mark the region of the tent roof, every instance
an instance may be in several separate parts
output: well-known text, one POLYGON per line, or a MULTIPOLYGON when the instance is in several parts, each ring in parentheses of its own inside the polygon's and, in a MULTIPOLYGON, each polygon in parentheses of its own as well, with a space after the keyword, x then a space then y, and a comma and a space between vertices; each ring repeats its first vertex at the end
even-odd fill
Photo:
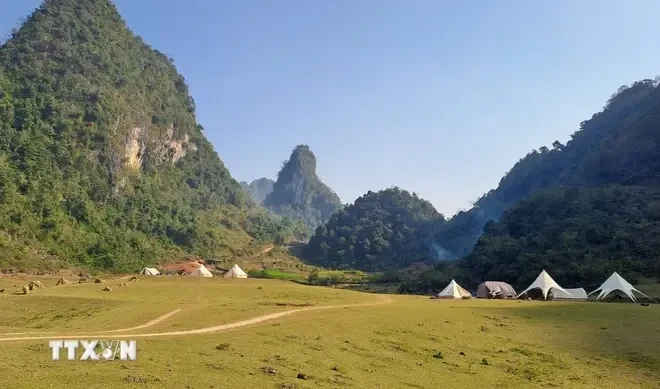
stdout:
POLYGON ((235 276, 238 277, 247 277, 247 273, 246 273, 240 268, 238 264, 236 264, 224 275, 227 277, 235 276))
POLYGON ((558 289, 552 291, 555 299, 571 299, 575 298, 580 299, 587 299, 587 294, 584 288, 576 288, 572 289, 565 289, 566 293, 558 289))
POLYGON ((450 283, 436 296, 439 297, 448 297, 459 298, 471 296, 471 294, 452 279, 450 283))
POLYGON ((158 275, 160 274, 159 270, 155 268, 145 267, 140 271, 140 274, 147 275, 158 275))
POLYGON ((239 275, 248 275, 238 266, 240 265, 236 264, 231 268, 231 272, 232 271, 239 275))
POLYGON ((571 293, 567 291, 558 284, 556 282, 544 269, 532 284, 526 289, 518 295, 518 297, 530 290, 538 288, 542 291, 544 299, 547 299, 547 295, 550 289, 556 289, 560 291, 564 292, 573 298, 576 298, 571 293))
POLYGON ((636 292, 648 298, 648 296, 638 290, 631 284, 622 277, 615 271, 601 286, 589 294, 590 295, 600 291, 599 295, 597 296, 596 300, 602 299, 612 292, 617 290, 622 292, 628 296, 632 301, 636 302, 637 300, 633 293, 636 292))
POLYGON ((201 265, 190 274, 193 275, 201 274, 205 276, 212 276, 212 274, 203 264, 199 264, 201 265))
POLYGON ((490 295, 501 295, 505 297, 515 297, 517 294, 514 288, 509 284, 505 282, 497 281, 485 281, 478 286, 477 291, 477 297, 487 297, 490 295))
POLYGON ((516 295, 516 291, 511 284, 507 284, 506 282, 500 281, 485 281, 479 284, 478 288, 486 288, 489 290, 499 291, 506 294, 510 294, 514 296, 516 295))

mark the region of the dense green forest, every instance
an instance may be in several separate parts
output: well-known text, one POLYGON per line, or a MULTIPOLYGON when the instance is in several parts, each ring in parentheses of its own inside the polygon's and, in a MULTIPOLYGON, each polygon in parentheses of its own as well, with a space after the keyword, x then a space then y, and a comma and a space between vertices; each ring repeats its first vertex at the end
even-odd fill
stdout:
POLYGON ((458 265, 464 274, 464 279, 470 285, 475 285, 485 279, 505 279, 517 285, 529 284, 544 267, 561 285, 596 287, 614 271, 624 272, 634 278, 644 275, 660 277, 660 188, 630 186, 626 187, 615 186, 599 188, 577 188, 548 190, 520 202, 505 212, 500 222, 490 222, 486 225, 484 234, 478 241, 472 253, 459 261, 458 265))
POLYGON ((316 157, 307 145, 297 145, 293 151, 290 157, 283 165, 271 192, 266 195, 263 205, 278 215, 296 220, 302 221, 310 234, 319 226, 327 222, 333 214, 343 206, 337 194, 321 181, 316 172, 316 157))
POLYGON ((24 268, 49 266, 84 265, 121 271, 134 270, 145 264, 187 253, 209 256, 240 255, 249 250, 252 242, 263 240, 282 240, 295 233, 296 223, 281 223, 251 201, 239 184, 230 175, 195 119, 195 105, 184 79, 175 69, 172 58, 150 47, 130 31, 109 0, 46 0, 0 48, 0 265, 24 268))
POLYGON ((595 188, 550 189, 540 192, 508 209, 499 222, 488 222, 472 253, 456 262, 439 264, 437 268, 405 280, 402 290, 408 292, 430 292, 443 287, 451 278, 455 278, 467 287, 474 288, 483 280, 505 280, 520 289, 530 284, 544 268, 564 287, 584 287, 589 290, 596 288, 615 270, 634 283, 642 277, 660 278, 660 187, 618 186, 607 186, 595 188))
POLYGON ((443 218, 428 201, 421 199, 416 195, 396 187, 376 192, 370 192, 359 198, 352 204, 334 214, 326 225, 319 226, 306 248, 304 257, 313 263, 325 267, 345 269, 358 269, 368 271, 377 271, 403 267, 418 262, 428 261, 434 258, 432 239, 435 225, 444 222, 443 218))

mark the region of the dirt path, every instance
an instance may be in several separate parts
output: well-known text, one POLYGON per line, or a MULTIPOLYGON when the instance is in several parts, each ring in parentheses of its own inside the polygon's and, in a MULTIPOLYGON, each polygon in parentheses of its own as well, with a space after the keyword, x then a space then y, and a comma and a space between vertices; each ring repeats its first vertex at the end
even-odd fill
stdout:
MULTIPOLYGON (((137 326, 128 328, 111 330, 95 332, 104 334, 106 333, 123 332, 141 329, 147 328, 159 323, 160 322, 181 311, 181 309, 179 308, 166 314, 156 318, 144 324, 137 326)), ((56 334, 59 332, 49 332, 31 332, 9 333, 4 333, 0 334, 0 336, 15 335, 33 335, 52 334, 56 334)))
POLYGON ((165 320, 171 316, 181 311, 181 309, 179 308, 159 317, 145 324, 129 328, 113 330, 106 331, 100 332, 103 333, 123 332, 141 329, 150 327, 161 322, 161 321, 165 320))
MULTIPOLYGON (((61 339, 96 338, 126 338, 149 337, 173 336, 208 333, 224 331, 235 328, 239 328, 272 320, 302 312, 329 309, 358 307, 373 306, 387 304, 393 302, 388 296, 380 296, 381 301, 371 303, 351 304, 328 306, 301 308, 259 316, 253 318, 231 323, 198 329, 165 332, 134 334, 108 335, 88 335, 90 334, 72 335, 57 334, 49 336, 38 336, 18 337, 0 338, 0 342, 27 340, 49 340, 54 338, 61 339)), ((99 334, 106 334, 109 332, 117 332, 117 330, 96 333, 99 334)), ((145 325, 132 328, 127 330, 141 328, 145 328, 145 325)), ((169 316, 176 312, 170 312, 169 316)), ((147 324, 153 323, 155 320, 147 324)))

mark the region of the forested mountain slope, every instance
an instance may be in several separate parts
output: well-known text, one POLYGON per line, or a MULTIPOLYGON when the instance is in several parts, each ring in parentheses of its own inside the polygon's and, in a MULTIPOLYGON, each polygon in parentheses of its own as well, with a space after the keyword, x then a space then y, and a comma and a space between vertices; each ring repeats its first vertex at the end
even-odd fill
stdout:
POLYGON ((660 91, 656 80, 644 80, 619 89, 608 102, 604 110, 581 124, 581 129, 565 147, 555 141, 553 150, 542 148, 527 155, 501 180, 499 187, 481 198, 473 209, 458 215, 442 226, 435 238, 453 252, 466 255, 456 263, 443 263, 404 284, 401 290, 420 292, 435 290, 454 277, 470 287, 488 278, 507 281, 519 287, 525 286, 545 267, 558 282, 566 286, 595 287, 613 271, 617 271, 634 282, 641 277, 660 279, 660 247, 657 243, 658 223, 657 212, 660 189, 660 91), (499 220, 500 211, 503 215, 500 221, 487 223, 488 219, 499 220), (473 251, 470 244, 478 239, 473 251), (530 199, 516 202, 531 195, 530 199))
POLYGON ((205 255, 240 255, 254 238, 267 240, 288 232, 250 202, 239 184, 231 176, 196 122, 194 102, 183 77, 177 73, 171 58, 151 48, 129 30, 109 0, 46 0, 0 48, 0 264, 21 267, 76 264, 126 271, 175 255, 186 253, 205 255))
MULTIPOLYGON (((489 220, 499 220, 505 210, 537 192, 548 189, 567 190, 573 187, 591 188, 615 185, 649 187, 630 191, 638 194, 635 201, 630 200, 621 211, 628 213, 622 218, 643 215, 652 198, 645 194, 660 183, 660 91, 656 80, 644 80, 619 89, 607 103, 603 111, 583 123, 566 146, 554 141, 552 149, 545 147, 532 151, 515 165, 501 180, 497 188, 482 196, 471 210, 459 213, 446 222, 439 217, 427 223, 427 227, 406 238, 416 249, 406 254, 407 260, 400 256, 388 257, 384 255, 372 257, 366 262, 362 259, 368 257, 347 250, 347 243, 341 243, 341 237, 348 239, 354 231, 361 231, 362 219, 344 217, 319 230, 311 240, 307 252, 309 258, 314 258, 327 266, 362 266, 367 262, 370 269, 398 269, 410 264, 410 257, 422 261, 456 259, 469 255, 489 220), (336 236, 327 236, 332 230, 336 236), (423 241, 428 242, 426 246, 419 244, 423 241), (429 232, 433 239, 427 239, 429 232)), ((522 273, 511 262, 523 261, 530 256, 522 246, 515 254, 499 255, 500 244, 507 240, 495 239, 487 234, 474 254, 455 265, 440 264, 441 272, 459 272, 462 265, 470 282, 490 275, 514 282, 526 282, 526 277, 541 270, 527 262, 526 272, 522 273)), ((621 268, 641 275, 654 273, 651 252, 625 251, 627 258, 621 268)), ((593 268, 598 260, 577 260, 574 252, 561 264, 578 263, 589 270, 582 269, 579 274, 591 274, 578 279, 590 283, 609 267, 593 268)), ((591 227, 588 221, 599 220, 600 210, 595 207, 581 209, 582 227, 591 227)), ((554 218, 536 219, 535 228, 543 230, 543 223, 554 226, 553 234, 559 234, 564 224, 554 224, 554 218)), ((601 248, 589 247, 590 241, 584 239, 574 250, 601 255, 601 248)), ((635 231, 634 224, 619 222, 611 225, 611 233, 618 229, 625 233, 635 231)), ((613 202, 622 201, 617 195, 626 188, 614 192, 606 190, 597 196, 609 198, 613 202)), ((562 252, 567 248, 556 242, 546 249, 562 252)), ((523 203, 515 215, 533 210, 523 203)), ((412 217, 414 213, 403 211, 404 217, 412 217)), ((584 197, 591 199, 589 192, 585 192, 584 197)), ((565 203, 566 208, 571 210, 571 203, 565 203)), ((610 259, 603 259, 603 263, 612 263, 610 259)), ((440 276, 440 282, 449 281, 440 276)))
POLYGON ((352 204, 334 214, 326 225, 318 226, 305 251, 306 258, 315 264, 330 268, 359 269, 369 271, 377 271, 403 267, 418 262, 426 262, 435 257, 432 244, 433 230, 437 223, 443 223, 444 219, 428 201, 421 199, 416 195, 396 187, 376 192, 369 192, 358 199, 352 204))
POLYGON ((542 189, 563 186, 597 186, 611 184, 634 185, 660 184, 660 90, 656 80, 643 80, 628 86, 622 86, 610 99, 603 110, 580 124, 580 130, 572 135, 572 139, 565 146, 556 141, 551 149, 545 147, 532 151, 515 165, 502 179, 497 188, 482 196, 470 211, 460 213, 451 218, 437 237, 437 242, 458 258, 468 254, 483 231, 486 222, 499 219, 506 208, 542 189))
POLYGON ((458 262, 464 283, 474 286, 485 279, 506 280, 518 286, 526 285, 534 280, 542 269, 547 269, 561 285, 595 288, 615 270, 634 279, 643 276, 660 278, 660 187, 608 186, 597 188, 579 188, 546 190, 520 202, 506 211, 499 222, 490 222, 486 225, 484 234, 478 241, 472 253, 458 262))

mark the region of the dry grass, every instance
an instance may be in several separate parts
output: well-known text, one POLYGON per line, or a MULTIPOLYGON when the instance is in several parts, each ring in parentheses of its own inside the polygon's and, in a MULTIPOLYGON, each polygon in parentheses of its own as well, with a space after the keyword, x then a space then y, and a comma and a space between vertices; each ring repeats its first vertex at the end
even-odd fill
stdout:
MULTIPOLYGON (((83 362, 51 361, 47 341, 16 341, 0 343, 6 357, 0 360, 0 370, 11 379, 11 388, 74 387, 84 381, 85 387, 96 388, 318 388, 488 388, 497 386, 511 388, 659 388, 660 376, 660 306, 642 307, 636 304, 578 303, 549 303, 513 301, 444 301, 412 296, 393 296, 390 304, 304 312, 261 324, 212 334, 138 339, 138 361, 83 362), (307 379, 297 378, 299 372, 307 379)), ((0 324, 3 332, 21 332, 24 319, 30 331, 40 325, 43 331, 121 328, 138 325, 179 307, 182 311, 146 331, 196 328, 294 308, 280 304, 334 305, 378 301, 379 296, 323 287, 309 287, 281 281, 172 278, 144 278, 130 287, 113 287, 113 292, 103 294, 99 284, 50 287, 27 296, 0 295, 0 324)))
POLYGON ((138 282, 123 280, 109 280, 104 284, 91 283, 60 286, 55 286, 57 277, 28 277, 12 277, 12 284, 20 286, 32 279, 40 279, 46 285, 45 289, 34 291, 29 295, 15 295, 11 293, 0 295, 0 332, 29 332, 37 330, 49 331, 62 330, 70 331, 81 330, 88 331, 126 328, 141 324, 179 308, 183 312, 148 330, 185 330, 227 323, 303 305, 311 306, 366 302, 371 296, 323 288, 292 288, 291 283, 282 281, 265 282, 255 279, 241 280, 237 279, 177 277, 141 277, 138 282), (110 285, 114 290, 110 293, 100 290, 106 285, 110 285), (130 286, 118 286, 126 282, 130 286))

